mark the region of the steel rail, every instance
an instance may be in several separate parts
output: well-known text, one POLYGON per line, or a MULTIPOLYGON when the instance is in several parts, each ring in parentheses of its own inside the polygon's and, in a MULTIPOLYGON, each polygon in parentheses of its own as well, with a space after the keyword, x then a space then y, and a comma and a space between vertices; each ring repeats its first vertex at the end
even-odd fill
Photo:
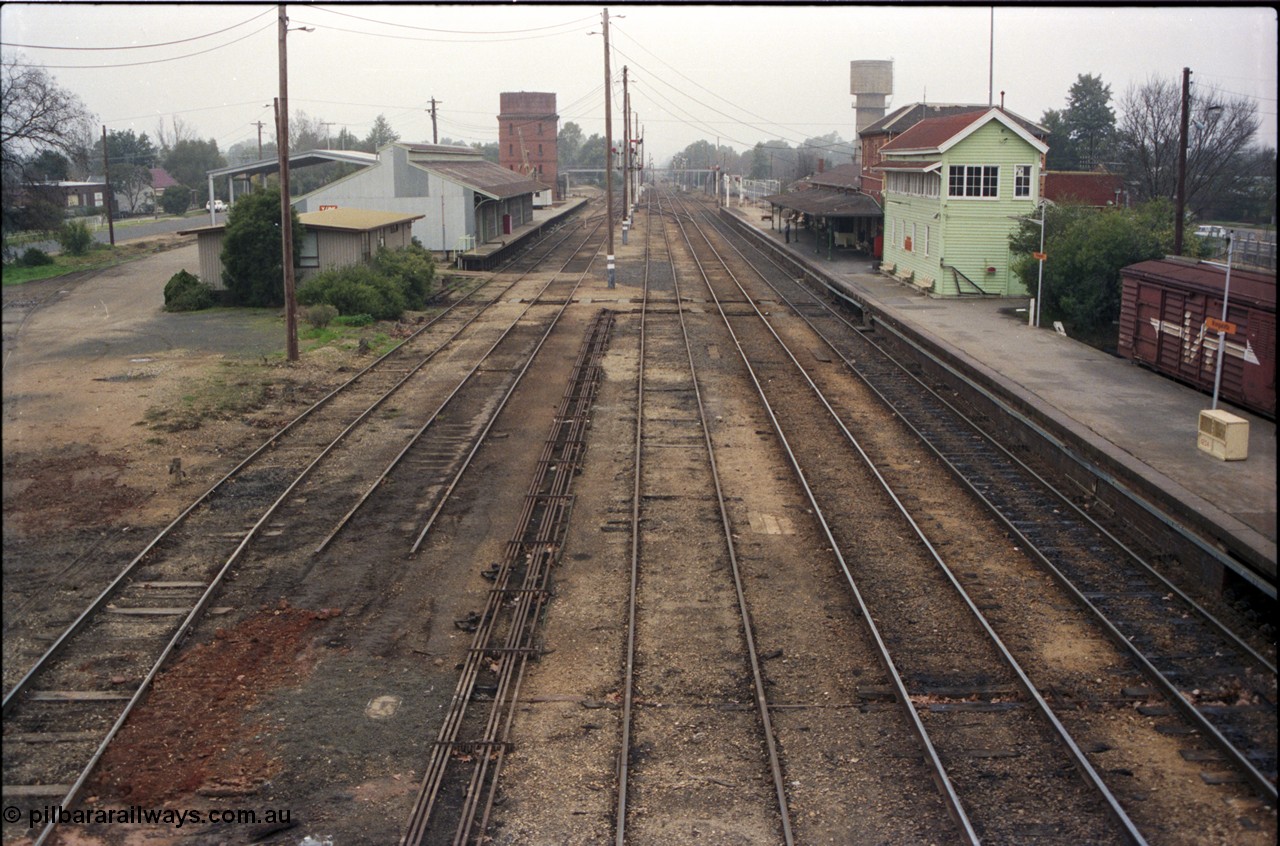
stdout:
MULTIPOLYGON (((789 845, 794 843, 784 777, 781 766, 775 732, 773 728, 760 658, 756 647, 751 614, 746 598, 741 570, 737 555, 733 529, 728 512, 701 389, 698 383, 697 372, 680 293, 679 274, 676 270, 673 257, 672 265, 676 294, 677 309, 696 403, 723 532, 736 596, 743 626, 743 634, 752 673, 755 700, 762 726, 774 788, 778 803, 784 842, 789 845)), ((693 255, 704 285, 710 290, 710 283, 701 262, 693 255)), ((692 248, 684 225, 676 216, 676 223, 692 254, 692 248)), ((664 227, 664 238, 669 238, 664 227)))
MULTIPOLYGON (((167 525, 128 563, 119 572, 70 624, 5 695, 0 707, 0 713, 7 713, 12 705, 32 681, 110 600, 150 553, 201 507, 255 461, 322 408, 354 385, 394 358, 402 356, 412 341, 451 314, 492 282, 498 270, 487 279, 426 322, 406 338, 318 400, 276 432, 187 506, 167 525)), ((569 238, 571 232, 552 244, 547 254, 569 238)), ((503 290, 508 290, 517 283, 517 278, 503 290)), ((387 399, 385 394, 374 405, 387 399)), ((400 380, 392 389, 398 387, 405 380, 400 380)))
MULTIPOLYGON (((1225 736, 1219 727, 1184 695, 1182 691, 1110 617, 1094 603, 1066 572, 1049 558, 1023 529, 961 470, 924 431, 852 361, 843 354, 835 343, 774 284, 762 276, 762 280, 815 332, 841 361, 886 404, 949 470, 1019 542, 1020 546, 1099 624, 1110 639, 1127 654, 1149 680, 1162 691, 1170 704, 1236 766, 1264 800, 1276 802, 1277 785, 1254 765, 1247 753, 1225 736)), ((1110 542, 1142 575, 1155 581, 1165 595, 1179 598, 1185 608, 1202 620, 1216 635, 1274 675, 1276 666, 1115 536, 1053 484, 1030 467, 907 368, 899 360, 820 299, 814 298, 837 319, 853 330, 890 365, 953 414, 1008 461, 1040 485, 1064 509, 1110 542)), ((897 339, 932 359, 929 353, 895 330, 897 339)))
MULTIPOLYGON (((474 686, 480 672, 483 653, 478 647, 483 646, 491 635, 497 615, 487 606, 476 631, 473 645, 458 681, 449 707, 437 736, 436 746, 420 786, 401 844, 419 844, 425 836, 443 781, 448 761, 448 752, 456 743, 474 686)), ((603 238, 595 247, 587 267, 575 282, 574 288, 533 351, 528 355, 519 375, 500 403, 480 437, 482 441, 536 357, 538 352, 572 301, 573 295, 589 273, 603 246, 603 238)), ((434 524, 450 494, 459 482, 477 451, 477 446, 466 458, 427 521, 411 553, 415 552, 434 524)), ((489 605, 500 604, 498 586, 507 584, 512 562, 505 558, 489 597, 489 605)), ((526 496, 522 519, 527 522, 534 504, 532 497, 526 496)), ((573 260, 599 228, 598 224, 565 265, 573 260)), ((547 467, 547 452, 552 447, 548 442, 538 466, 547 467)), ((514 544, 508 544, 508 558, 511 554, 514 544)), ((489 754, 487 746, 482 753, 489 754)))
MULTIPOLYGON (((516 329, 520 323, 535 307, 542 305, 540 299, 545 292, 559 281, 558 274, 549 279, 507 327, 482 354, 473 366, 412 435, 401 450, 387 465, 382 472, 366 489, 357 501, 315 548, 313 554, 321 554, 350 522, 405 457, 416 445, 429 428, 435 423, 441 413, 463 390, 482 369, 485 362, 494 352, 516 329)), ((492 413, 491 420, 495 418, 505 404, 506 397, 492 413)), ((421 540, 420 536, 410 551, 415 553, 421 540)), ((563 312, 563 307, 552 321, 552 327, 563 312)), ((566 299, 565 308, 573 297, 571 293, 566 299)), ((477 444, 477 448, 484 439, 483 433, 477 444)), ((488 432, 490 426, 485 426, 484 435, 488 432)))
MULTIPOLYGON (((1055 484, 1031 467, 917 375, 913 373, 871 336, 806 288, 806 293, 832 317, 857 334, 860 339, 879 352, 883 360, 952 413, 1020 470, 1037 482, 1076 517, 1101 535, 1146 575, 1158 582, 1161 589, 1175 595, 1218 634, 1273 674, 1277 671, 1275 662, 1257 651, 1207 609, 1148 562, 1143 557, 1060 490, 1055 484)), ((969 388, 982 393, 985 399, 999 404, 999 400, 984 392, 982 388, 890 324, 878 320, 876 325, 937 367, 942 368, 969 388)), ((795 311, 859 379, 896 410, 896 406, 855 363, 842 354, 838 346, 804 312, 795 311)), ((749 245, 781 271, 787 271, 773 256, 749 241, 749 245)), ((761 280, 794 309, 794 303, 771 281, 762 275, 761 280)), ((1070 447, 1037 429, 1037 434, 1066 453, 1070 447)), ((932 441, 917 431, 934 454, 951 465, 932 441)), ((731 241, 730 245, 739 256, 751 263, 731 241)), ((912 429, 917 430, 904 415, 899 415, 912 429)), ((1019 423, 1035 426, 1020 415, 1019 423)), ((1017 413, 1001 403, 1002 410, 1017 413)), ((957 470, 957 478, 969 483, 957 470)), ((723 222, 716 220, 718 227, 723 228, 723 222)), ((825 286, 829 292, 835 293, 835 289, 825 286)))
POLYGON ((584 339, 572 377, 554 417, 551 435, 545 440, 535 476, 529 486, 515 532, 500 567, 442 725, 401 843, 418 845, 425 836, 441 792, 452 752, 462 746, 478 750, 479 763, 473 770, 464 797, 453 843, 467 842, 483 802, 481 836, 486 829, 527 659, 533 651, 534 632, 546 594, 547 579, 571 509, 570 489, 580 457, 590 407, 600 372, 585 362, 600 355, 612 324, 612 312, 601 312, 584 339), (488 654, 499 652, 500 674, 484 731, 479 740, 458 741, 478 677, 488 654), (502 608, 515 595, 504 644, 495 648, 491 643, 502 608), (509 589, 513 572, 523 569, 520 587, 509 589), (507 705, 504 720, 502 702, 507 705))
MULTIPOLYGON (((1145 844, 1145 839, 1034 684, 929 540, 873 461, 847 427, 813 380, 741 283, 703 231, 698 227, 709 248, 722 264, 735 285, 751 305, 753 311, 801 376, 869 470, 911 528, 922 545, 985 632, 1007 666, 1015 673, 1020 685, 1066 748, 1077 768, 1102 799, 1112 816, 1132 843, 1145 844)), ((742 347, 738 343, 738 349, 760 392, 762 401, 768 406, 769 402, 742 347)), ((722 308, 719 298, 712 289, 712 296, 737 344, 737 338, 722 308)), ((803 474, 788 445, 787 451, 798 474, 803 474)), ((770 411, 779 438, 785 440, 785 435, 770 411)), ((810 500, 817 511, 816 501, 810 500)))
MULTIPOLYGON (((1149 515, 1225 569, 1234 573, 1271 601, 1277 598, 1276 583, 1264 581, 1260 575, 1226 551, 1217 547, 1133 490, 1125 483, 1080 453, 1067 443, 990 391, 932 354, 914 341, 904 332, 884 320, 876 320, 876 324, 926 357, 936 366, 960 380, 977 394, 1079 466, 1086 473, 1104 482, 1136 507, 1149 515)), ((772 247, 766 251, 754 236, 743 235, 743 231, 749 231, 746 224, 733 221, 740 237, 748 241, 752 247, 785 271, 778 259, 786 262, 794 271, 809 279, 832 295, 849 303, 862 312, 866 307, 804 264, 772 247)))
POLYGON ((625 837, 633 703, 639 575, 639 563, 641 483, 641 464, 644 410, 644 382, 650 275, 650 245, 653 198, 647 200, 643 272, 638 331, 638 370, 636 380, 637 405, 635 419, 631 521, 631 547, 627 604, 627 620, 621 720, 621 735, 616 769, 617 793, 615 808, 615 846, 625 846, 625 837))
MULTIPOLYGON (((438 347, 422 359, 377 399, 322 450, 278 497, 241 539, 236 548, 216 573, 174 632, 89 759, 60 801, 60 807, 68 807, 73 803, 112 740, 145 694, 169 657, 194 627, 220 586, 225 576, 246 551, 250 542, 289 496, 320 462, 364 420, 439 351, 438 347)), ((78 617, 5 697, 3 705, 7 711, 30 683, 107 602, 154 548, 223 486, 284 435, 357 381, 405 349, 408 344, 492 281, 491 276, 409 336, 298 415, 187 507, 140 552, 78 617)), ((55 820, 48 822, 32 845, 41 846, 58 825, 55 820)), ((568 234, 551 248, 568 239, 568 234)))
MULTIPOLYGON (((575 282, 573 287, 534 348, 530 352, 512 384, 500 401, 479 436, 476 443, 466 456, 459 470, 445 488, 443 495, 423 525, 410 549, 410 554, 416 554, 442 511, 445 503, 453 490, 459 482, 484 440, 536 357, 563 315, 572 303, 573 299, 603 246, 602 242, 597 247, 588 263, 587 267, 575 282)), ((574 258, 565 262, 565 267, 574 258)), ((599 227, 591 232, 593 236, 599 227)))

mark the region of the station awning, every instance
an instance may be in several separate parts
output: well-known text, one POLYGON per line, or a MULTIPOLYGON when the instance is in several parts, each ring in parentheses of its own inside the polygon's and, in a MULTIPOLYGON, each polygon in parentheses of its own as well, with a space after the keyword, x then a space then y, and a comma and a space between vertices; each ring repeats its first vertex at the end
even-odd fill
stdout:
POLYGON ((851 193, 827 189, 816 188, 768 196, 762 199, 774 206, 795 210, 815 217, 834 218, 866 218, 883 216, 883 210, 870 195, 859 193, 851 193))

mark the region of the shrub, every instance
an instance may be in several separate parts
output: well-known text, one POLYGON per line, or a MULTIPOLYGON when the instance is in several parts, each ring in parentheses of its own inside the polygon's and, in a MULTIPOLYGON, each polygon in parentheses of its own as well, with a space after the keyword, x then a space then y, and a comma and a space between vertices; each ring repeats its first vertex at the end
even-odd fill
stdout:
POLYGON ((354 327, 361 327, 370 325, 375 322, 371 314, 340 315, 334 319, 333 324, 354 327))
POLYGON ((170 278, 164 289, 165 310, 170 312, 193 311, 209 308, 215 304, 216 294, 210 286, 185 270, 181 270, 170 278))
MULTIPOLYGON (((238 199, 228 215, 221 256, 223 267, 223 282, 233 302, 239 305, 262 307, 276 307, 284 304, 280 197, 278 187, 252 192, 238 199)), ((294 244, 301 244, 304 233, 295 210, 290 209, 294 244)))
POLYGON ((367 314, 376 319, 391 320, 399 318, 406 308, 406 297, 397 284, 370 266, 357 265, 316 274, 304 282, 297 291, 298 302, 303 305, 331 304, 343 315, 367 314))
POLYGON ((34 247, 29 247, 22 255, 18 262, 21 267, 34 267, 48 265, 53 263, 54 259, 41 249, 34 247))
POLYGON ((66 222, 59 233, 57 239, 64 251, 73 256, 81 256, 88 252, 90 246, 93 242, 93 235, 85 222, 78 220, 66 222))
POLYGON ((404 294, 407 308, 415 310, 421 309, 434 291, 436 274, 435 261, 431 253, 416 242, 410 246, 396 249, 380 248, 375 258, 374 266, 377 270, 397 283, 404 294))
POLYGON ((338 310, 333 306, 326 303, 310 306, 305 313, 305 318, 310 325, 316 328, 325 328, 332 320, 338 316, 338 310))
POLYGON ((192 193, 191 189, 182 185, 174 185, 165 189, 160 199, 161 206, 167 214, 181 215, 191 206, 192 193))

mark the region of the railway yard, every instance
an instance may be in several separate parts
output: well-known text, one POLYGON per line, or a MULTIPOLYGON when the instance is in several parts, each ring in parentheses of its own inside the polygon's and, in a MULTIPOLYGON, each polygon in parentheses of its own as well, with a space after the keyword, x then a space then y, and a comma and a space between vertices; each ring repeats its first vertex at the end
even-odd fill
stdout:
MULTIPOLYGON (((908 337, 819 291, 701 197, 648 190, 618 250, 617 286, 605 284, 605 210, 594 201, 493 274, 465 276, 384 355, 278 368, 255 409, 165 436, 129 417, 119 440, 80 440, 93 423, 27 427, 5 441, 4 842, 87 844, 469 844, 1273 844, 1277 837, 1274 600, 1204 589, 1158 536, 1086 498, 963 386, 937 377, 908 337), (56 805, 79 809, 254 810, 253 822, 31 825, 32 814, 56 805)), ((28 383, 13 397, 6 351, 5 424, 46 387, 28 383)), ((229 349, 252 350, 254 325, 223 329, 229 349)), ((6 297, 6 345, 25 331, 6 297)), ((133 397, 151 383, 121 378, 111 388, 133 397)))

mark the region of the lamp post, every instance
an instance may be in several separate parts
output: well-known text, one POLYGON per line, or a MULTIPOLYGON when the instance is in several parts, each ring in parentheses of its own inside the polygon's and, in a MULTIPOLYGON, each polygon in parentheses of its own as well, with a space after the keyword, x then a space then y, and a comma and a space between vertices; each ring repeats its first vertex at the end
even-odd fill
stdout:
POLYGON ((1226 271, 1224 285, 1221 322, 1219 326, 1214 386, 1211 409, 1216 410, 1218 406, 1219 393, 1225 354, 1225 329, 1228 318, 1229 293, 1231 270, 1233 254, 1234 231, 1227 234, 1228 247, 1226 271))

